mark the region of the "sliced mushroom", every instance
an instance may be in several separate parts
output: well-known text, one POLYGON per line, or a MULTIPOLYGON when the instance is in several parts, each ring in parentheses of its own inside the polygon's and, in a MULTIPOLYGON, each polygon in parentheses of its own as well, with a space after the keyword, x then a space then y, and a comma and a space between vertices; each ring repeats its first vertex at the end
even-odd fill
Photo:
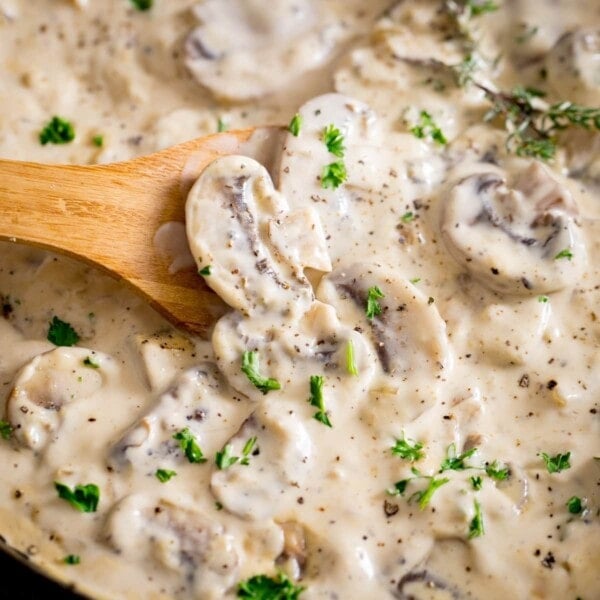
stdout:
POLYGON ((206 598, 215 600, 225 597, 229 589, 237 579, 239 561, 234 538, 225 531, 223 526, 213 521, 197 510, 189 508, 167 498, 141 494, 127 496, 111 510, 104 528, 104 539, 113 549, 128 561, 146 565, 150 564, 173 586, 169 593, 179 597, 184 586, 186 597, 206 598))
POLYGON ((112 358, 105 354, 79 347, 60 347, 37 356, 24 366, 17 374, 6 404, 6 417, 14 429, 14 436, 22 445, 37 451, 43 449, 52 439, 59 428, 66 410, 69 404, 89 399, 97 394, 107 382, 107 378, 117 373, 117 367, 112 358))
POLYGON ((381 266, 356 263, 346 268, 340 268, 323 279, 316 294, 319 298, 335 307, 337 313, 342 321, 369 332, 373 346, 377 354, 383 372, 390 376, 405 379, 423 370, 429 374, 451 366, 451 355, 447 340, 445 324, 433 302, 412 284, 390 274, 391 271, 381 266), (369 319, 366 313, 369 290, 377 287, 384 296, 377 299, 380 312, 369 319))
POLYGON ((302 316, 291 319, 278 319, 270 314, 252 319, 246 319, 237 312, 225 316, 216 324, 212 338, 217 364, 232 386, 255 401, 261 400, 264 396, 241 370, 243 353, 247 351, 258 352, 260 375, 278 380, 284 394, 305 397, 307 392, 310 375, 323 374, 341 395, 358 398, 357 390, 366 389, 373 375, 376 358, 361 334, 348 325, 342 325, 333 308, 320 302, 314 302, 302 316), (348 373, 348 345, 351 344, 358 375, 348 373))
POLYGON ((547 78, 549 83, 561 98, 585 105, 597 106, 600 96, 600 28, 585 28, 565 33, 556 43, 546 58, 547 78))
POLYGON ((389 253, 398 247, 397 226, 408 205, 428 192, 444 173, 443 161, 439 156, 431 154, 427 144, 410 135, 389 132, 384 134, 375 113, 365 104, 342 94, 331 93, 314 98, 302 106, 298 112, 302 119, 302 126, 297 137, 289 133, 285 139, 278 170, 278 185, 293 209, 304 209, 308 204, 316 210, 324 230, 330 258, 334 266, 351 255, 389 253), (326 166, 339 161, 344 162, 347 179, 337 188, 323 187, 323 173, 326 166), (331 153, 323 139, 325 130, 330 126, 338 128, 343 138, 344 153, 341 157, 331 153))
POLYGON ((186 65, 196 80, 216 96, 227 100, 242 101, 263 96, 287 85, 307 72, 323 65, 332 55, 338 44, 353 33, 353 28, 341 23, 328 5, 311 0, 300 3, 294 0, 273 0, 265 12, 263 0, 208 0, 196 6, 194 12, 200 24, 188 37, 185 46, 186 65))
POLYGON ((577 222, 578 209, 569 191, 547 168, 536 162, 524 163, 520 161, 515 164, 515 173, 510 175, 495 169, 466 176, 453 184, 443 209, 441 230, 448 249, 454 258, 485 285, 494 291, 505 294, 534 295, 551 292, 574 285, 578 279, 586 262, 586 250, 583 236, 577 222))
MULTIPOLYGON (((306 307, 312 299, 312 289, 302 274, 302 265, 290 263, 286 260, 298 256, 288 247, 279 248, 270 237, 270 228, 276 228, 277 222, 287 218, 287 202, 274 188, 266 169, 252 159, 239 156, 228 156, 213 162, 202 174, 190 192, 186 206, 186 220, 188 240, 199 269, 207 268, 211 273, 205 275, 206 282, 229 304, 249 316, 261 310, 289 311, 297 307, 306 307)), ((321 231, 315 226, 312 230, 315 247, 324 248, 321 231)))
POLYGON ((234 456, 240 456, 247 441, 255 436, 256 440, 247 465, 237 463, 223 470, 214 470, 211 480, 211 489, 215 497, 228 511, 245 519, 258 521, 285 514, 288 509, 296 504, 299 489, 310 473, 310 464, 313 450, 312 441, 293 404, 282 398, 275 402, 264 402, 243 425, 228 443, 234 456))
POLYGON ((126 432, 110 451, 109 464, 114 470, 120 470, 129 465, 134 466, 137 471, 153 475, 157 468, 175 468, 187 463, 177 440, 173 439, 174 434, 187 428, 197 441, 206 456, 211 456, 235 430, 239 425, 240 402, 245 402, 241 397, 232 402, 235 394, 224 381, 214 364, 202 363, 179 376, 167 391, 160 395, 155 405, 126 432))

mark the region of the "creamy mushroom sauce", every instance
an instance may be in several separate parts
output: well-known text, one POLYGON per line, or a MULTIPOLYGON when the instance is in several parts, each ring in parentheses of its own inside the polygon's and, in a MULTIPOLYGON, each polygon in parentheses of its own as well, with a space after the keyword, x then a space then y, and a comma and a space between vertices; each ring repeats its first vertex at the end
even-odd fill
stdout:
MULTIPOLYGON (((451 28, 438 0, 363 1, 156 0, 151 11, 137 12, 129 1, 0 0, 0 156, 49 162, 105 162, 137 156, 216 129, 218 120, 232 127, 289 121, 298 109, 304 120, 298 137, 287 135, 269 171, 247 156, 223 158, 204 173, 188 197, 186 230, 198 268, 212 267, 206 280, 231 307, 207 342, 177 331, 117 283, 81 264, 37 250, 3 243, 0 262, 2 304, 0 366, 4 418, 15 430, 1 445, 0 534, 51 575, 97 598, 219 598, 236 595, 239 581, 280 569, 304 589, 300 598, 600 598, 598 343, 600 172, 598 134, 567 132, 551 165, 506 153, 504 132, 482 119, 489 106, 479 88, 455 86, 439 63, 456 66, 464 57, 464 38, 451 28), (322 143, 323 129, 332 123, 343 132, 348 181, 336 189, 322 188, 322 168, 336 159, 322 143), (72 486, 94 482, 101 489, 98 511, 83 514, 56 495, 54 480, 72 486), (37 133, 55 113, 71 120, 78 134, 71 145, 40 146, 37 133), (281 389, 262 394, 240 369, 244 351, 258 352, 261 375, 278 379, 281 389), (53 316, 69 322, 81 337, 76 347, 57 347, 45 338, 53 316), (425 109, 450 141, 445 146, 409 133, 425 109), (315 418, 309 399, 309 379, 324 376, 323 397, 331 428, 315 418), (191 464, 172 436, 188 427, 208 461, 191 464), (257 437, 246 462, 218 470, 214 457, 226 444, 238 458, 251 438, 257 437), (421 457, 413 463, 390 450, 402 438, 422 444, 421 457), (570 452, 570 468, 550 474, 542 458, 570 452), (472 452, 460 470, 439 470, 451 451, 472 452), (367 297, 378 286, 380 314, 366 317, 367 297), (428 477, 410 479, 403 495, 393 495, 394 484, 415 476, 411 467, 428 477), (509 469, 505 480, 488 475, 489 466, 509 469), (174 470, 178 475, 161 484, 156 469, 174 470), (566 502, 580 497, 583 511, 571 514, 566 502), (353 345, 356 374, 348 372, 348 344, 353 345), (80 556, 79 565, 64 564, 69 554, 80 556), (104 136, 102 149, 91 144, 94 135, 104 136), (446 478, 429 498, 422 492, 446 478), (479 505, 484 531, 473 522, 479 505)), ((600 7, 596 2, 506 0, 499 10, 473 18, 468 24, 480 57, 477 81, 507 89, 520 85, 545 89, 549 102, 565 99, 600 106, 600 7)))

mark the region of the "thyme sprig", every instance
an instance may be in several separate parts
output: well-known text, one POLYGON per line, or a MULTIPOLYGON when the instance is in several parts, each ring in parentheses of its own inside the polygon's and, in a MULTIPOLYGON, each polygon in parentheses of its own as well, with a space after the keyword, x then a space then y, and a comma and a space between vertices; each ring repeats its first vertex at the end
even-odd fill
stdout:
POLYGON ((473 82, 476 87, 483 91, 492 106, 484 117, 485 121, 501 120, 509 134, 506 141, 507 150, 521 156, 533 157, 549 160, 555 157, 557 146, 557 136, 559 132, 570 127, 577 127, 589 130, 596 129, 600 131, 600 108, 582 106, 569 101, 561 101, 548 106, 542 99, 545 95, 544 91, 528 87, 517 87, 510 93, 493 90, 481 83, 473 82))

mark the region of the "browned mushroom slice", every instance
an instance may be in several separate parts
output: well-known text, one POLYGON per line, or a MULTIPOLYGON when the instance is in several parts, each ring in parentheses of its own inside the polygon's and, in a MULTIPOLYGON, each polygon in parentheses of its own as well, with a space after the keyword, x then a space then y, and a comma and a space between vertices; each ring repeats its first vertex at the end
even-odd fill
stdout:
MULTIPOLYGON (((207 283, 230 305, 248 315, 263 310, 284 311, 308 305, 312 298, 312 289, 301 273, 301 266, 287 261, 296 256, 289 247, 280 249, 271 239, 270 230, 277 221, 288 217, 287 202, 274 188, 270 177, 265 168, 252 159, 240 156, 228 156, 213 162, 202 174, 190 192, 186 206, 186 221, 188 240, 195 260, 207 283)), ((312 232, 316 247, 324 248, 324 243, 318 241, 320 230, 314 228, 312 232)), ((276 241, 285 240, 279 236, 276 241)))
POLYGON ((200 23, 188 36, 185 47, 186 64, 195 79, 218 97, 233 101, 242 101, 263 96, 285 86, 306 72, 319 67, 329 60, 339 43, 355 32, 351 18, 341 25, 328 5, 311 0, 299 3, 294 0, 273 0, 265 12, 263 0, 209 0, 195 6, 194 13, 200 23))
POLYGON ((249 440, 255 439, 245 465, 240 460, 229 466, 214 471, 211 480, 211 489, 216 499, 230 512, 248 520, 261 520, 285 514, 286 510, 296 505, 298 487, 302 485, 309 473, 313 447, 311 439, 299 415, 295 412, 293 403, 281 399, 276 402, 265 402, 257 409, 228 443, 230 455, 242 457, 249 440))
POLYGON ((489 288, 499 293, 533 295, 550 292, 574 285, 578 279, 586 262, 586 248, 580 228, 576 221, 577 207, 568 189, 545 167, 536 162, 515 161, 514 171, 508 174, 498 169, 475 173, 458 180, 450 190, 442 215, 441 231, 449 251, 456 260, 489 288))
POLYGON ((128 495, 111 510, 104 528, 104 540, 121 556, 133 563, 150 565, 160 573, 160 578, 171 583, 170 593, 179 596, 183 586, 187 597, 218 599, 225 597, 228 590, 236 581, 239 561, 234 538, 225 531, 223 526, 213 521, 197 510, 165 497, 156 498, 148 494, 128 495))
POLYGON ((546 58, 546 66, 549 83, 560 97, 585 105, 597 106, 600 98, 600 28, 585 28, 565 33, 557 42, 546 58))
POLYGON ((445 324, 434 304, 410 282, 388 274, 392 271, 380 266, 361 264, 355 264, 346 268, 340 268, 323 279, 317 293, 319 298, 335 307, 341 320, 369 332, 382 369, 387 374, 405 379, 420 371, 434 372, 451 366, 451 355, 447 340, 445 324), (369 319, 368 312, 369 297, 376 288, 382 295, 372 300, 377 307, 369 319))
POLYGON ((212 456, 239 425, 239 414, 244 398, 231 399, 236 395, 226 383, 214 365, 210 363, 202 363, 179 376, 168 390, 160 395, 155 405, 131 427, 111 449, 109 459, 110 467, 118 471, 128 465, 134 466, 138 472, 153 476, 157 468, 170 469, 179 468, 189 462, 183 454, 180 444, 173 436, 186 428, 199 445, 205 457, 212 456))
POLYGON ((37 356, 24 366, 17 374, 6 404, 6 418, 14 429, 14 435, 18 442, 34 450, 41 450, 52 438, 57 431, 70 404, 89 399, 96 395, 106 385, 109 378, 117 376, 118 368, 113 359, 105 354, 83 348, 60 347, 37 356))

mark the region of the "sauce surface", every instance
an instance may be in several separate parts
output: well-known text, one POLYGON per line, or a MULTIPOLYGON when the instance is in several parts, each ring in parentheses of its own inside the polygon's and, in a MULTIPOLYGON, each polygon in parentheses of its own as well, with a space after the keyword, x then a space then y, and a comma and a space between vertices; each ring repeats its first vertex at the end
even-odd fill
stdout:
MULTIPOLYGON (((87 266, 36 249, 0 244, 0 397, 2 404, 0 535, 48 573, 92 598, 233 598, 263 575, 302 588, 299 598, 531 599, 600 597, 600 462, 598 302, 600 295, 600 125, 570 126, 532 140, 522 118, 567 102, 600 110, 600 5, 565 0, 484 2, 295 0, 258 0, 156 0, 150 10, 140 11, 130 2, 0 0, 0 156, 34 161, 88 163, 123 160, 224 128, 295 121, 285 136, 273 140, 276 160, 265 166, 246 156, 217 160, 200 178, 187 198, 186 235, 197 270, 232 310, 218 321, 208 341, 175 330, 127 289, 87 266), (71 122, 77 135, 70 143, 41 145, 39 133, 55 114, 71 122), (99 489, 99 505, 90 507, 91 487, 99 489)), ((175 266, 188 264, 181 223, 158 235, 160 250, 172 252, 175 266)))

